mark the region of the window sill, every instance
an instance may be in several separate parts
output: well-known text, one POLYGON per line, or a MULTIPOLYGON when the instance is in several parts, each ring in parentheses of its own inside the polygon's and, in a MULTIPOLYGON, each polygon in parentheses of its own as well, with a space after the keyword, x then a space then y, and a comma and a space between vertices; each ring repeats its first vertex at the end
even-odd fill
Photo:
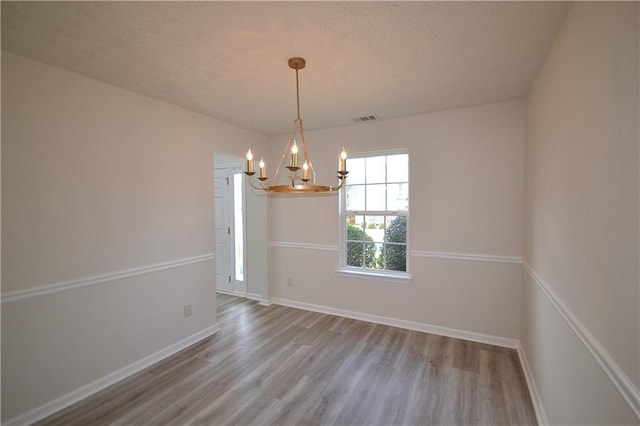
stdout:
POLYGON ((409 274, 405 273, 385 273, 373 272, 351 269, 342 268, 335 271, 337 275, 362 278, 383 281, 388 281, 397 282, 405 284, 411 284, 412 278, 409 274))

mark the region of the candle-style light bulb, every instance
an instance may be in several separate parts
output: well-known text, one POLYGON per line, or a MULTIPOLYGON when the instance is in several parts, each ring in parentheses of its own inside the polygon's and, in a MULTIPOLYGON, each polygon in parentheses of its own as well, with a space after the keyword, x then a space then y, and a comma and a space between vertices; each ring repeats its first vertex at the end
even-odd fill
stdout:
POLYGON ((302 168, 303 168, 303 180, 307 181, 309 178, 309 166, 307 161, 305 159, 305 161, 302 168))
POLYGON ((260 178, 264 178, 266 177, 266 173, 265 164, 263 160, 263 158, 262 157, 259 163, 260 172, 259 174, 260 178))
POLYGON ((254 172, 253 163, 253 154, 251 150, 252 149, 249 149, 246 156, 247 162, 246 167, 246 172, 248 173, 252 173, 254 172))
POLYGON ((291 149, 291 157, 290 166, 293 167, 297 167, 298 155, 298 148, 295 139, 294 139, 292 148, 291 149))
POLYGON ((339 167, 338 171, 341 172, 345 172, 346 170, 346 164, 347 154, 345 148, 343 147, 342 151, 339 158, 339 167))

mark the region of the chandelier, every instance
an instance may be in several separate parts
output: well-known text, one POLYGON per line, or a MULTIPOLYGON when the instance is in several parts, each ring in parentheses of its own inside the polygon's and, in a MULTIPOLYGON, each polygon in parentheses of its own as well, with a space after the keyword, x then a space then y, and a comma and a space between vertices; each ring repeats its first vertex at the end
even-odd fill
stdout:
POLYGON ((262 158, 259 163, 259 173, 257 178, 261 183, 254 182, 254 172, 253 152, 249 149, 246 156, 246 168, 244 172, 248 177, 248 182, 253 188, 270 193, 304 194, 309 193, 336 193, 343 185, 347 175, 346 164, 347 154, 344 147, 339 157, 336 186, 316 184, 316 175, 305 138, 303 124, 300 114, 300 102, 298 72, 305 67, 305 60, 299 57, 295 57, 288 60, 288 66, 296 71, 296 86, 297 116, 291 129, 290 136, 282 154, 273 179, 267 177, 265 164, 262 158), (298 157, 299 150, 298 143, 302 143, 303 162, 301 167, 298 157), (284 167, 289 172, 283 172, 284 167))

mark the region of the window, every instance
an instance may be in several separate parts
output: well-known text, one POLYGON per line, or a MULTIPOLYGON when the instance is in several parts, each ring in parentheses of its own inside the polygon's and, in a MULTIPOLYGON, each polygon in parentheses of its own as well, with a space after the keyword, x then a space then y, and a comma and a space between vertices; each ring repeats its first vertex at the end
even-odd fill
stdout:
POLYGON ((234 247, 235 281, 244 281, 244 260, 243 213, 243 173, 233 173, 233 207, 234 223, 234 247))
POLYGON ((409 206, 409 186, 408 153, 379 153, 368 155, 352 155, 347 161, 348 178, 342 192, 341 207, 341 270, 347 272, 357 272, 375 275, 386 275, 407 276, 407 237, 409 206))

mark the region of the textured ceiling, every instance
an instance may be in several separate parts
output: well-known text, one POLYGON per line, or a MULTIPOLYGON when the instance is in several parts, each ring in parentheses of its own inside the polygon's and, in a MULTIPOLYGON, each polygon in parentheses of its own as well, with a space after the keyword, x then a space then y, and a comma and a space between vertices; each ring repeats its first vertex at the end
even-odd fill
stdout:
POLYGON ((354 117, 375 114, 384 119, 520 98, 524 97, 566 14, 568 2, 136 2, 1 2, 3 49, 112 84, 269 135, 287 132, 295 116, 295 73, 287 66, 287 59, 296 55, 306 58, 308 67, 300 72, 301 112, 307 129, 351 125, 354 117))

